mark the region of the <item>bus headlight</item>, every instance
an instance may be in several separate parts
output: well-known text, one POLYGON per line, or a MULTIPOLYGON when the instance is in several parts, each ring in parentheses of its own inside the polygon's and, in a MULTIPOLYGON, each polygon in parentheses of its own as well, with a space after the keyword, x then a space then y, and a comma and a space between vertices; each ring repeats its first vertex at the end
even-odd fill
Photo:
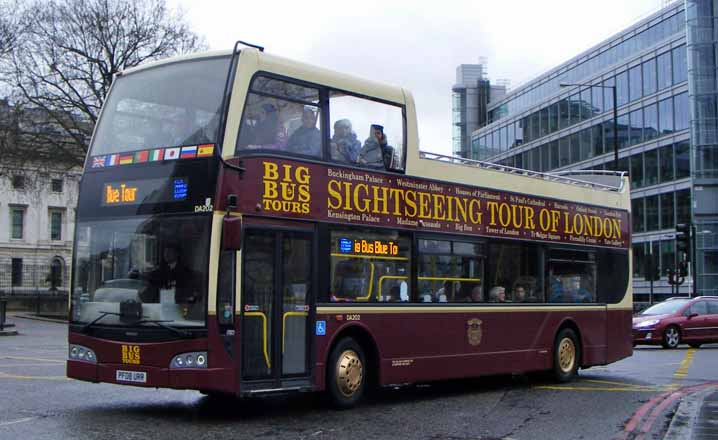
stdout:
POLYGON ((174 356, 170 364, 170 369, 200 368, 207 368, 207 352, 191 352, 189 353, 184 353, 174 356))
POLYGON ((70 344, 69 349, 68 358, 71 360, 76 360, 88 362, 93 363, 97 363, 97 359, 94 351, 86 347, 74 344, 70 344))

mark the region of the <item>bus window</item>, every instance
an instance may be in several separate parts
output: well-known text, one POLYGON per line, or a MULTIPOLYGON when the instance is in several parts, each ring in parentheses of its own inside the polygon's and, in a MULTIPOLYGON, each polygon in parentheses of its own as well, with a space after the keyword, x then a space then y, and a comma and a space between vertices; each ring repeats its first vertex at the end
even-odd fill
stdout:
POLYGON ((397 171, 404 171, 404 136, 403 115, 400 107, 360 98, 332 90, 330 94, 331 137, 330 142, 330 156, 333 161, 367 168, 397 171))
POLYGON ((390 233, 353 229, 331 231, 331 257, 330 261, 331 289, 330 302, 408 302, 410 298, 410 259, 411 251, 409 238, 395 233, 390 233))
POLYGON ((594 252, 551 249, 549 257, 548 266, 548 285, 549 301, 567 303, 596 302, 596 261, 594 252))
POLYGON ((285 81, 259 76, 253 80, 241 124, 236 152, 252 150, 276 150, 287 153, 318 158, 322 156, 322 135, 319 127, 321 122, 318 90, 285 81))
POLYGON ((486 284, 489 291, 494 292, 504 291, 505 301, 510 302, 544 302, 543 283, 544 262, 543 257, 543 249, 536 245, 512 243, 492 243, 489 247, 489 271, 491 275, 486 284))
POLYGON ((418 266, 418 290, 420 302, 484 302, 484 292, 482 282, 484 274, 484 262, 482 245, 477 243, 457 242, 421 239, 418 243, 419 247, 418 266))

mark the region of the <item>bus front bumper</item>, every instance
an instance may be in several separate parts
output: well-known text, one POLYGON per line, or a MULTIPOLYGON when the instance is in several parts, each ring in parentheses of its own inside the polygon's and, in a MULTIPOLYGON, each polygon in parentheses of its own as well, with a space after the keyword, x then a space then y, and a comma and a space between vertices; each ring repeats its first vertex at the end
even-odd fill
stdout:
POLYGON ((188 389, 206 391, 214 391, 224 393, 236 393, 234 369, 228 368, 191 368, 173 369, 139 365, 93 363, 75 360, 67 360, 67 376, 74 379, 97 383, 99 382, 157 388, 188 389))

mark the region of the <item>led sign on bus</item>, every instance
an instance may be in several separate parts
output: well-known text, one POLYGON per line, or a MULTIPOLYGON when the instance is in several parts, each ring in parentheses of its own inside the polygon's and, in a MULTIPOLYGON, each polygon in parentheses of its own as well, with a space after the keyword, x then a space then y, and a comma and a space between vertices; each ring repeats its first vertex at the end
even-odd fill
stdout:
POLYGON ((397 256, 399 253, 399 247, 397 242, 376 240, 367 240, 361 239, 351 240, 347 238, 341 238, 339 241, 339 248, 341 253, 349 253, 384 256, 397 256))
POLYGON ((103 206, 115 206, 178 201, 186 200, 188 196, 188 183, 186 178, 176 178, 168 179, 163 178, 159 179, 153 179, 129 181, 125 182, 109 182, 104 184, 101 202, 103 206))

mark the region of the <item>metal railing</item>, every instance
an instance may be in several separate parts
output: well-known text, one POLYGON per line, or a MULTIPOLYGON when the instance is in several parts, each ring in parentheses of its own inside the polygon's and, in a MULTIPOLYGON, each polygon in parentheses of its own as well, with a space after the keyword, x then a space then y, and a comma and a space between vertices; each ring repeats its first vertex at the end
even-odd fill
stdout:
POLYGON ((29 264, 23 264, 21 270, 13 271, 12 263, 0 264, 0 296, 11 295, 64 294, 68 292, 69 276, 69 268, 66 266, 61 269, 59 274, 53 275, 53 271, 51 265, 29 264))
POLYGON ((487 162, 454 156, 449 156, 431 152, 419 151, 420 158, 424 159, 474 167, 514 174, 549 181, 606 191, 622 192, 624 185, 624 181, 625 171, 593 170, 572 170, 549 173, 540 172, 487 162), (618 185, 613 185, 596 181, 586 180, 585 176, 595 176, 606 180, 618 178, 618 185), (580 175, 585 178, 568 177, 571 175, 580 175))

